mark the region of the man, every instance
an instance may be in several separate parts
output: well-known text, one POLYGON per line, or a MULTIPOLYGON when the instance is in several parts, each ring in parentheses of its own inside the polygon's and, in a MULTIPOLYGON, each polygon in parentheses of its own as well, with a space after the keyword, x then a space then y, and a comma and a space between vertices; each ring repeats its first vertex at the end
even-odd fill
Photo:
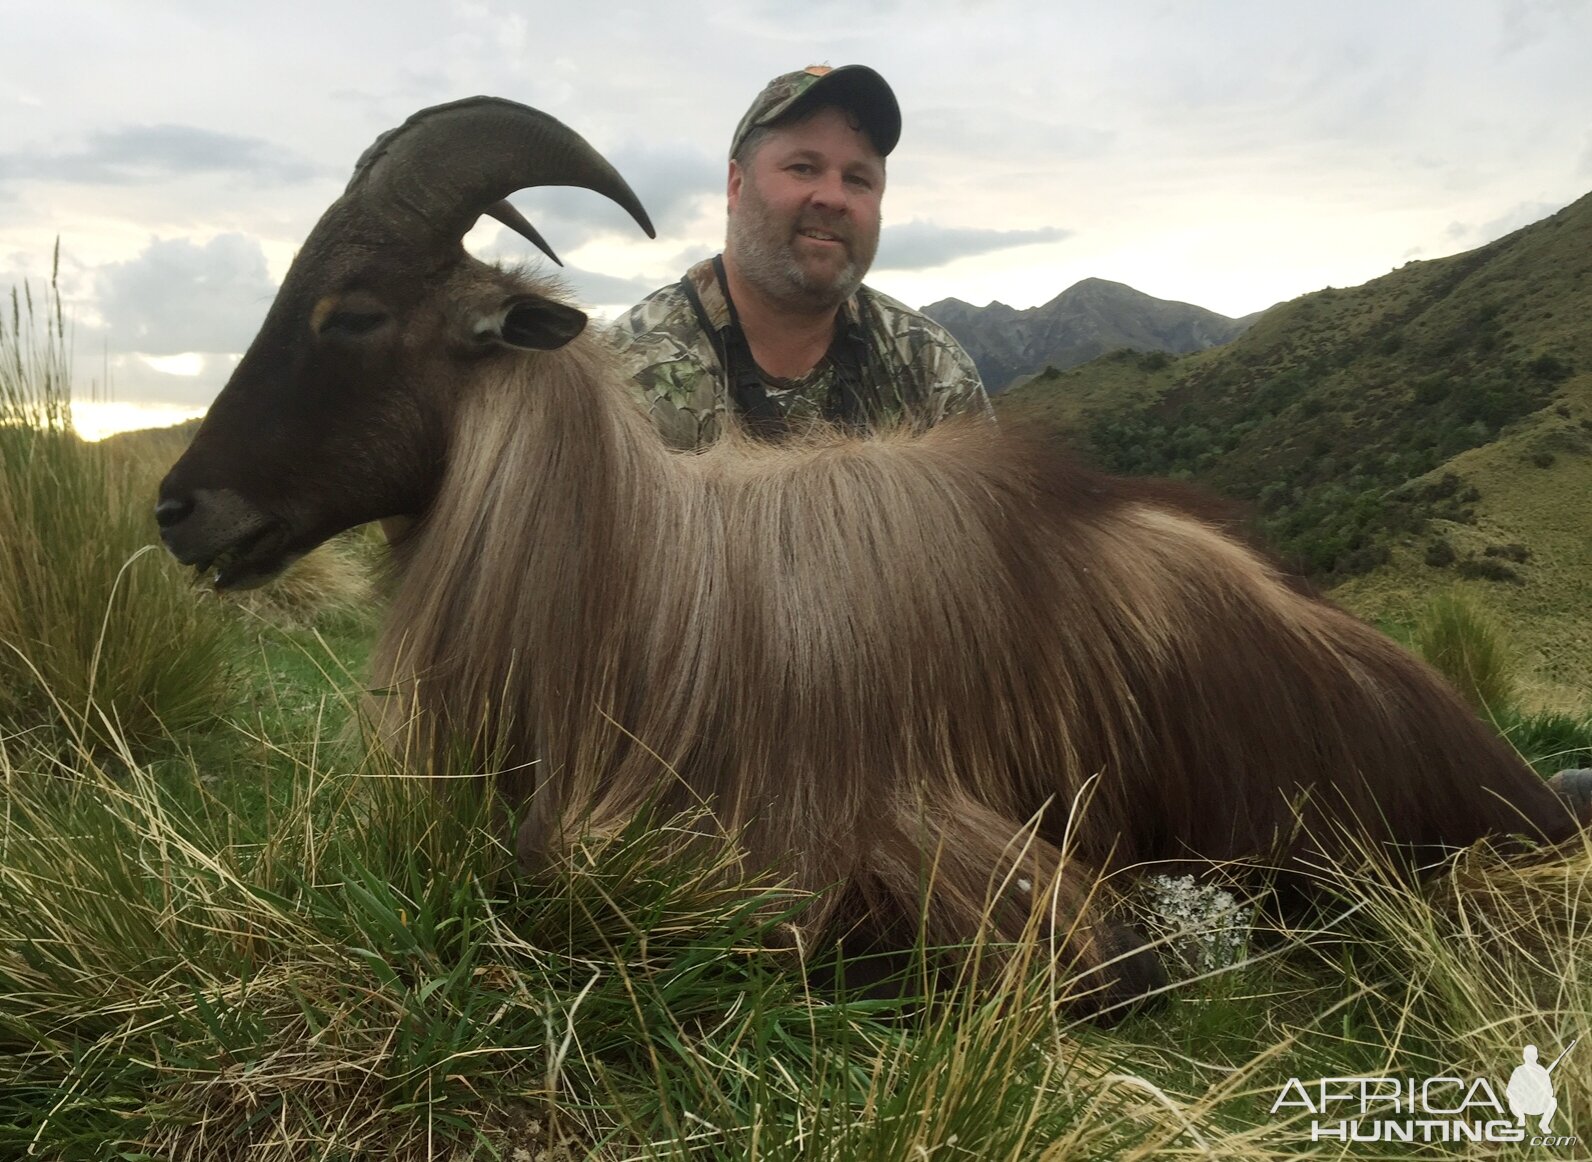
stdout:
POLYGON ((970 358, 939 324, 862 284, 878 244, 886 158, 900 138, 901 118, 895 96, 879 73, 863 66, 814 67, 775 78, 758 96, 734 132, 728 172, 728 231, 723 255, 694 265, 681 281, 656 291, 618 320, 613 334, 626 366, 665 440, 681 449, 701 448, 717 438, 732 413, 752 432, 770 439, 823 419, 860 428, 902 421, 921 429, 957 412, 991 413, 988 399, 970 358))
POLYGON ((1558 1064, 1545 1068, 1538 1063, 1538 1048, 1531 1043, 1524 1046, 1522 1064, 1514 1069, 1507 1084, 1506 1096, 1510 1111, 1516 1117, 1518 1125, 1523 1127, 1528 1117, 1539 1117, 1538 1129, 1543 1134, 1549 1133, 1551 1120, 1557 1109, 1557 1101, 1553 1091, 1550 1072, 1558 1064))

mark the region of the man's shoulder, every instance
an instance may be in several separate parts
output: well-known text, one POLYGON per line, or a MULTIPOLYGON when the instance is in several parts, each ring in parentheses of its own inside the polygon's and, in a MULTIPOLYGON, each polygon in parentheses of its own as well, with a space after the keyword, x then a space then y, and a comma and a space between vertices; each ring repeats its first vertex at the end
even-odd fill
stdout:
POLYGON ((871 286, 864 285, 860 290, 859 297, 866 310, 874 312, 886 328, 893 331, 918 330, 948 334, 942 325, 915 309, 871 286))
MULTIPOLYGON (((684 449, 699 447, 712 441, 724 406, 719 389, 718 355, 712 338, 704 331, 696 308, 680 281, 660 287, 613 321, 608 333, 627 379, 668 444, 684 449)), ((699 268, 693 267, 685 276, 694 280, 699 268)))
POLYGON ((860 295, 865 327, 879 336, 885 348, 896 351, 902 358, 915 362, 928 358, 934 360, 944 359, 971 366, 971 362, 960 344, 944 326, 920 311, 907 306, 896 299, 871 287, 864 287, 860 295))
POLYGON ((930 400, 931 423, 957 411, 991 414, 989 402, 976 368, 964 349, 945 327, 928 316, 871 287, 863 287, 858 295, 865 328, 873 335, 873 348, 881 354, 891 374, 900 376, 903 383, 912 383, 922 399, 930 400))
POLYGON ((872 287, 864 286, 858 295, 865 328, 876 333, 885 341, 885 345, 899 351, 905 356, 916 358, 927 352, 946 352, 965 357, 959 343, 944 326, 923 313, 872 287))
POLYGON ((678 281, 658 288, 615 319, 611 326, 615 341, 619 346, 624 347, 655 331, 670 331, 680 328, 682 319, 690 319, 692 313, 689 303, 678 281))
POLYGON ((703 327, 696 305, 701 304, 712 320, 714 304, 708 293, 713 290, 711 260, 707 260, 690 267, 683 279, 660 287, 615 319, 611 327, 612 342, 623 355, 635 348, 644 348, 654 355, 664 355, 672 348, 682 352, 691 351, 704 358, 711 350, 712 344, 703 327), (697 304, 693 304, 685 288, 685 280, 690 280, 697 289, 697 304))

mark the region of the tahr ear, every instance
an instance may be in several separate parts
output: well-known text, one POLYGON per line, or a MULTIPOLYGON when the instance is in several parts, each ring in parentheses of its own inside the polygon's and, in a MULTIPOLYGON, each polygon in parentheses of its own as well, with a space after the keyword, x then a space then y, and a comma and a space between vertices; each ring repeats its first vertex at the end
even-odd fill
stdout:
POLYGON ((577 308, 537 295, 526 295, 507 300, 496 314, 482 319, 477 325, 476 334, 479 339, 500 341, 508 345, 524 349, 551 350, 564 346, 581 333, 587 322, 587 316, 577 308))

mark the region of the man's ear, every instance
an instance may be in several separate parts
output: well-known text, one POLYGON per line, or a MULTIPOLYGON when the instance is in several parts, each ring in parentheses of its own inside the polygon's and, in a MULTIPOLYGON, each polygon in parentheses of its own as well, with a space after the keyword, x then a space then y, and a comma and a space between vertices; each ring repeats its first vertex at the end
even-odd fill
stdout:
POLYGON ((587 316, 577 308, 537 295, 525 295, 506 300, 495 314, 479 320, 475 329, 476 337, 483 341, 495 340, 522 349, 551 350, 562 347, 579 335, 586 326, 587 316))
POLYGON ((729 163, 727 182, 727 208, 731 213, 736 209, 739 199, 744 176, 743 170, 735 160, 731 159, 729 163))

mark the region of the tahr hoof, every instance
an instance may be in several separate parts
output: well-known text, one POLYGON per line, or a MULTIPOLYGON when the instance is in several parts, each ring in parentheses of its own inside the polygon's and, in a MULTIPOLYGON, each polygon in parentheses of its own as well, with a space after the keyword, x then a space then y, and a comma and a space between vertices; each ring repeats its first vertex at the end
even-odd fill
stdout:
POLYGON ((1564 769, 1551 777, 1547 782, 1565 801, 1583 825, 1592 824, 1592 768, 1564 769))
POLYGON ((1075 978, 1071 1009, 1101 1026, 1114 1025, 1134 1013, 1164 1000, 1158 991, 1166 986, 1168 978, 1161 961, 1145 936, 1130 925, 1110 924, 1097 929, 1098 951, 1104 964, 1075 978))

